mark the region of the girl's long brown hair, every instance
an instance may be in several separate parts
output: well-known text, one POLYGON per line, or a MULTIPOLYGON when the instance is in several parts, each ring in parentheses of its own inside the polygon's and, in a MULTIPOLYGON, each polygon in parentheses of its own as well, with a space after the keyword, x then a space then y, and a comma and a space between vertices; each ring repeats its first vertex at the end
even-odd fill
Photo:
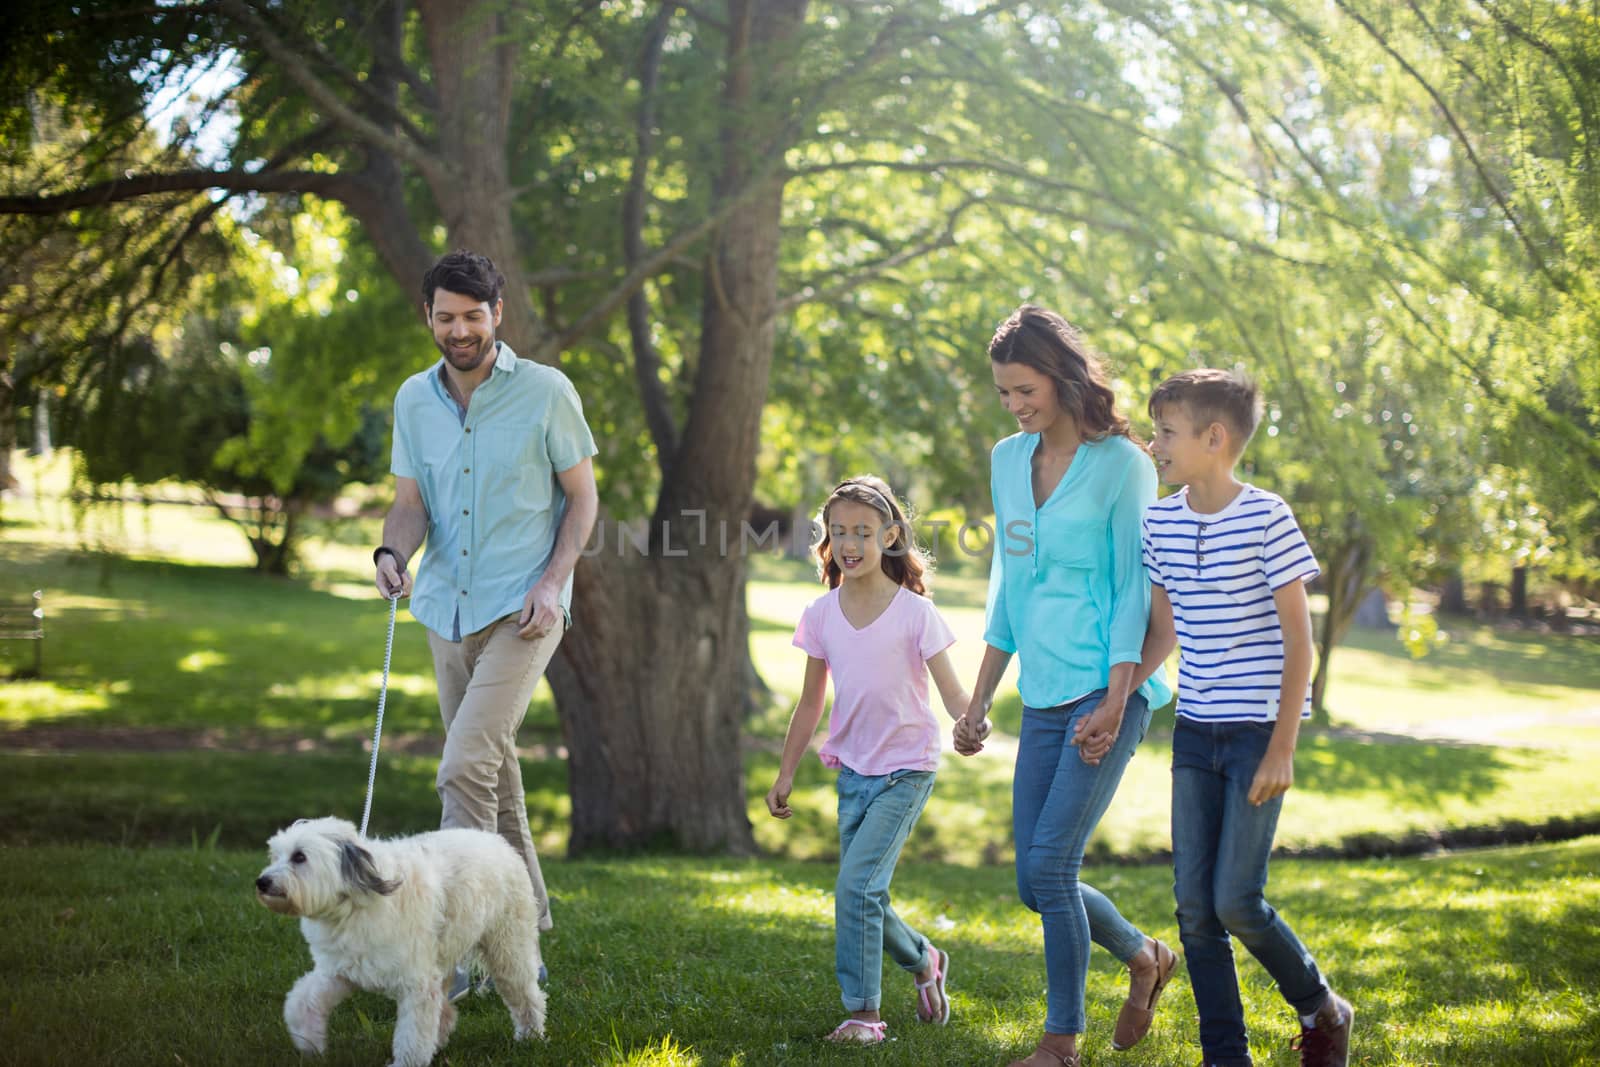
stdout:
POLYGON ((880 567, 893 581, 919 595, 927 596, 925 577, 929 575, 931 564, 925 551, 916 544, 909 522, 892 490, 883 479, 868 474, 848 479, 834 489, 824 505, 821 515, 822 535, 816 550, 819 577, 831 590, 842 583, 842 570, 832 555, 830 514, 833 504, 842 500, 866 505, 879 512, 885 518, 885 528, 893 527, 899 530, 896 542, 883 550, 880 567))

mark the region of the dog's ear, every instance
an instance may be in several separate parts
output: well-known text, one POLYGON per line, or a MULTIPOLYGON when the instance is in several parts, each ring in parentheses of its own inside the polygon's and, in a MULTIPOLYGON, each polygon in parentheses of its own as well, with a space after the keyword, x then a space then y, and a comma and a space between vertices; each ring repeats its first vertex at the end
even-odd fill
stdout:
POLYGON ((381 895, 389 895, 399 888, 400 881, 383 879, 376 870, 372 854, 355 840, 346 840, 341 849, 341 872, 347 883, 356 888, 381 895))

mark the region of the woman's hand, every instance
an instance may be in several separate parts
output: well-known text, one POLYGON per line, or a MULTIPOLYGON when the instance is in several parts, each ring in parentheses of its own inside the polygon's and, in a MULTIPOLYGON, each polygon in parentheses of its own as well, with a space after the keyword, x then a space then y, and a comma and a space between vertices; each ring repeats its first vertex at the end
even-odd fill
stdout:
POLYGON ((1109 751, 1119 735, 1126 701, 1114 701, 1107 697, 1100 702, 1089 715, 1080 720, 1075 727, 1072 744, 1079 748, 1080 758, 1088 765, 1097 766, 1109 751))
POLYGON ((983 742, 989 734, 992 724, 984 716, 974 719, 971 710, 955 721, 953 728, 953 740, 956 751, 963 756, 973 756, 983 749, 983 742))

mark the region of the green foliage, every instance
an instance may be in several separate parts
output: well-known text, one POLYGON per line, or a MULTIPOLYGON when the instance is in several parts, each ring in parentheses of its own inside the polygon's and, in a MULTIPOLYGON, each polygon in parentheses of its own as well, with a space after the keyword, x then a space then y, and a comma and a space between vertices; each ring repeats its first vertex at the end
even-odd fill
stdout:
POLYGON ((350 482, 376 482, 388 472, 388 383, 426 359, 426 336, 416 329, 411 311, 391 286, 371 284, 375 268, 369 247, 349 234, 349 224, 335 206, 322 202, 293 217, 287 253, 247 226, 225 225, 239 249, 228 275, 212 279, 181 321, 151 339, 114 346, 101 360, 85 363, 65 412, 63 437, 80 450, 85 481, 95 485, 172 480, 201 486, 215 506, 243 527, 257 553, 257 568, 282 573, 294 562, 296 522, 311 506, 331 501, 350 482))
POLYGON ((370 246, 358 239, 342 210, 320 201, 293 217, 285 248, 246 228, 238 236, 249 252, 235 259, 235 269, 219 283, 214 302, 240 315, 239 327, 219 347, 223 355, 241 364, 249 411, 248 426, 221 444, 215 462, 241 479, 266 483, 276 495, 326 502, 350 481, 379 481, 387 472, 388 401, 395 379, 427 365, 430 350, 425 332, 417 328, 419 313, 393 286, 375 282, 378 268, 370 246))

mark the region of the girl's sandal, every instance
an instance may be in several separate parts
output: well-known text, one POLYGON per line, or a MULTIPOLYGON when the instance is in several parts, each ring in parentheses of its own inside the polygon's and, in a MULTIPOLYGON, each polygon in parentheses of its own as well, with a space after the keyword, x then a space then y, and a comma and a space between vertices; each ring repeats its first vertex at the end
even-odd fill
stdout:
POLYGON ((848 1017, 836 1027, 825 1039, 831 1042, 838 1043, 859 1043, 870 1044, 884 1042, 887 1038, 887 1026, 883 1021, 873 1022, 848 1017))
POLYGON ((946 992, 946 982, 949 965, 949 957, 947 953, 930 945, 929 950, 933 968, 933 976, 925 982, 915 982, 918 998, 917 1017, 923 1022, 945 1026, 950 1018, 951 1007, 946 992), (937 1007, 934 1002, 933 993, 937 993, 937 1007))

